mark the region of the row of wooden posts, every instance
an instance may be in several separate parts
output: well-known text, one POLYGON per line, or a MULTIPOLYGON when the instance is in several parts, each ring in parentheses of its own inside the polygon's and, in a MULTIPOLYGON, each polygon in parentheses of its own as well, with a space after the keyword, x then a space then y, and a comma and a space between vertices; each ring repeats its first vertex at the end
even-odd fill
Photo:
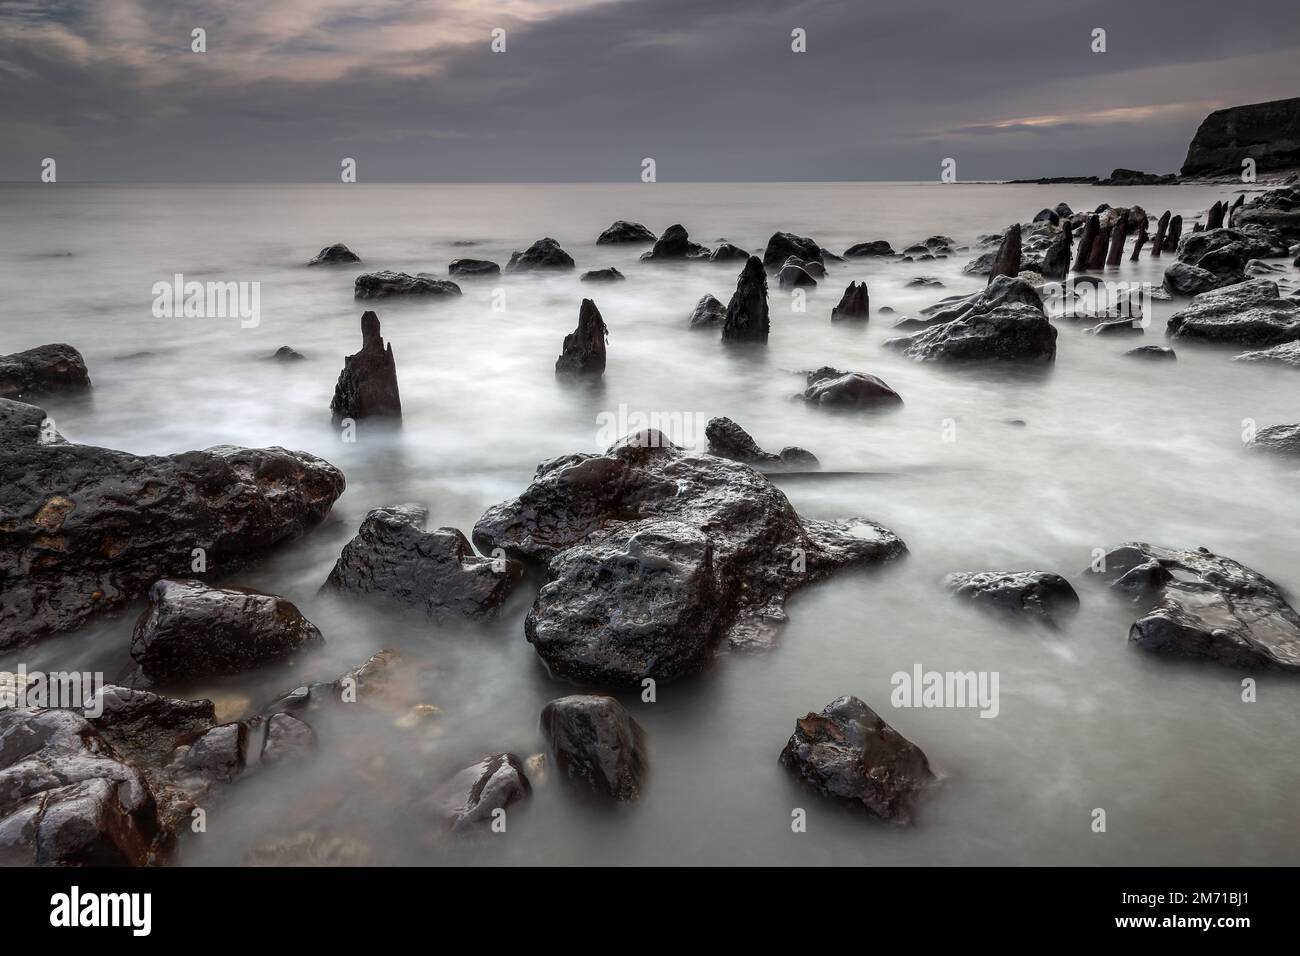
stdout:
MULTIPOLYGON (((1102 227, 1096 214, 1091 215, 1085 224, 1073 264, 1073 271, 1087 271, 1119 266, 1130 227, 1127 210, 1119 210, 1114 222, 1102 227)), ((1164 252, 1175 252, 1182 233, 1183 218, 1166 210, 1157 223, 1156 232, 1151 244, 1151 257, 1158 257, 1164 252)), ((1208 211, 1204 224, 1194 224, 1192 231, 1198 232, 1222 227, 1231 220, 1232 213, 1244 204, 1244 195, 1239 195, 1233 204, 1217 200, 1208 211)), ((1136 261, 1148 238, 1146 217, 1136 224, 1136 237, 1129 260, 1136 261)))

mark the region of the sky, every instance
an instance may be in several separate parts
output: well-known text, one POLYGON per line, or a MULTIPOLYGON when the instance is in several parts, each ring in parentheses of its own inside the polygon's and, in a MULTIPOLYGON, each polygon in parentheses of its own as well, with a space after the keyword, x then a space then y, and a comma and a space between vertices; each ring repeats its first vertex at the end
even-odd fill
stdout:
POLYGON ((0 181, 39 181, 43 158, 55 158, 60 182, 338 182, 342 158, 356 159, 358 181, 637 181, 645 158, 654 158, 658 181, 937 180, 944 158, 955 159, 958 180, 1107 174, 1115 167, 1177 172, 1198 123, 1215 108, 1300 96, 1300 2, 1196 0, 785 0, 370 0, 0 0, 0 181), (191 51, 193 29, 206 30, 206 52, 191 51), (491 50, 493 30, 504 30, 505 52, 491 50), (804 31, 806 52, 792 51, 794 30, 804 31), (1105 30, 1105 52, 1093 52, 1096 29, 1105 30))

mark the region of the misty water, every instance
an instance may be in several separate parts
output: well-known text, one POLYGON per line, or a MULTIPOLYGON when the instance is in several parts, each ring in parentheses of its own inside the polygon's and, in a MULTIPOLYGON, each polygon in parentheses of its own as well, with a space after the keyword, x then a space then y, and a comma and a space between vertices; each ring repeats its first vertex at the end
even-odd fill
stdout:
MULTIPOLYGON (((1263 425, 1297 421, 1296 371, 1230 361, 1239 350, 1177 343, 1178 361, 1147 363, 1122 356, 1137 344, 1164 344, 1164 320, 1176 304, 1157 302, 1145 336, 1096 337, 1061 322, 1055 367, 1040 376, 915 364, 882 346, 897 318, 985 279, 962 275, 976 236, 1028 220, 1042 207, 1142 204, 1154 216, 1169 207, 1190 221, 1233 187, 947 186, 936 184, 0 187, 0 353, 65 341, 83 352, 95 386, 89 396, 41 403, 68 440, 154 454, 231 443, 307 450, 338 465, 348 488, 323 524, 305 537, 217 580, 273 592, 291 599, 323 631, 327 644, 290 664, 204 685, 161 689, 184 696, 212 696, 226 720, 253 714, 283 690, 330 679, 387 647, 401 652, 402 704, 389 709, 355 705, 309 716, 321 750, 307 765, 266 767, 228 789, 180 860, 188 865, 250 862, 450 863, 1295 864, 1300 856, 1300 765, 1292 739, 1300 698, 1293 676, 1258 674, 1258 701, 1242 702, 1241 672, 1151 656, 1126 642, 1134 609, 1083 579, 1095 549, 1141 540, 1176 547, 1206 546, 1299 591, 1295 465, 1242 450, 1242 419, 1263 425), (449 839, 420 802, 455 771, 488 753, 545 751, 537 719, 546 702, 576 689, 550 678, 522 632, 535 584, 518 590, 498 622, 464 628, 317 593, 342 547, 371 507, 419 501, 430 508, 429 524, 469 530, 488 505, 517 495, 542 459, 603 448, 602 413, 674 413, 700 448, 708 417, 726 415, 743 425, 766 449, 796 444, 813 451, 827 473, 775 479, 803 516, 868 516, 901 535, 911 552, 901 563, 869 572, 846 572, 801 592, 788 605, 790 619, 772 652, 723 655, 707 674, 658 687, 657 702, 617 694, 646 731, 650 771, 640 801, 610 811, 579 801, 552 776, 510 812, 507 833, 449 839), (770 291, 773 333, 765 350, 728 350, 714 332, 691 332, 686 318, 702 293, 728 300, 740 265, 639 263, 644 246, 596 246, 595 237, 616 218, 660 230, 681 221, 697 241, 760 250, 774 230, 810 235, 837 253, 856 241, 887 238, 897 249, 939 233, 972 247, 944 261, 862 260, 830 265, 803 313, 792 312, 789 293, 770 291), (912 828, 879 824, 802 792, 776 762, 796 718, 846 693, 859 696, 924 750, 942 781, 922 801, 912 828), (463 298, 378 302, 384 337, 392 341, 405 413, 399 428, 361 422, 355 444, 342 441, 328 406, 344 355, 359 348, 362 310, 351 294, 355 275, 381 269, 442 274, 459 255, 502 263, 530 242, 551 235, 578 261, 577 271, 462 280, 463 298), (1079 613, 1055 632, 1023 627, 951 600, 939 586, 954 569, 1043 569, 1070 577, 1083 598, 1079 613), (244 329, 238 319, 154 318, 152 286, 181 272, 187 280, 261 282, 260 325, 244 329), (923 668, 999 673, 999 713, 890 707, 891 674, 923 668), (827 365, 879 375, 904 397, 902 409, 878 416, 830 414, 789 400, 802 384, 797 371, 827 365), (553 376, 561 340, 592 296, 609 326, 609 362, 601 385, 564 388, 553 376), (832 323, 828 316, 849 280, 866 280, 873 315, 868 324, 832 323), (363 266, 304 268, 322 246, 343 241, 363 258, 363 266), (582 270, 616 266, 628 280, 605 286, 579 283, 582 270), (283 344, 307 360, 278 364, 267 357, 283 344), (791 809, 808 810, 807 833, 791 832, 791 809), (944 288, 905 288, 914 276, 935 276, 944 288), (421 721, 403 717, 412 703, 440 712, 421 721), (1092 833, 1093 808, 1105 808, 1107 832, 1092 833), (504 311, 493 311, 493 290, 504 289, 504 311)), ((0 658, 0 668, 102 670, 112 680, 130 671, 129 636, 142 602, 121 615, 0 658)), ((1126 261, 1115 277, 1156 282, 1168 258, 1126 261)))

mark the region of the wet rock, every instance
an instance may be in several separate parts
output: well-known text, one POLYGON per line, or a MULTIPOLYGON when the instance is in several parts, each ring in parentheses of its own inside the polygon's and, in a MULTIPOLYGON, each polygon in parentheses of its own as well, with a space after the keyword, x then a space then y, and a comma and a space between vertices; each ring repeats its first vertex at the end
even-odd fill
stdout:
POLYGON ((697 303, 689 318, 689 325, 691 329, 712 328, 721 326, 726 319, 727 309, 720 301, 710 294, 704 294, 697 303))
POLYGON ((887 257, 895 254, 889 242, 882 240, 874 240, 851 245, 844 253, 844 258, 877 257, 887 257))
POLYGON ((1165 270, 1163 282, 1164 287, 1174 294, 1184 296, 1194 296, 1217 289, 1223 284, 1219 277, 1209 271, 1181 262, 1176 262, 1165 270))
POLYGON ((196 580, 161 579, 149 591, 150 606, 143 612, 133 631, 130 654, 149 680, 189 680, 246 672, 260 666, 285 659, 301 649, 324 643, 319 630, 290 602, 276 596, 244 588, 217 588, 196 580))
POLYGON ((305 722, 289 714, 281 713, 272 715, 268 720, 260 754, 260 762, 265 765, 271 765, 285 761, 293 761, 300 760, 312 754, 316 748, 316 736, 314 730, 305 722))
POLYGON ((1247 449, 1264 451, 1284 455, 1300 455, 1300 424, 1287 424, 1270 426, 1258 429, 1251 440, 1247 445, 1247 449))
POLYGON ((1059 223, 1060 217, 1056 210, 1045 208, 1034 216, 1033 221, 1036 222, 1044 221, 1049 223, 1054 226, 1059 223))
POLYGON ((1275 230, 1282 236, 1293 241, 1300 238, 1300 186, 1292 186, 1285 188, 1271 190, 1256 197, 1239 209, 1233 216, 1233 227, 1240 229, 1250 226, 1262 226, 1275 230))
POLYGON ((1167 655, 1203 659, 1249 671, 1264 668, 1300 671, 1300 617, 1273 582, 1246 566, 1203 548, 1192 550, 1171 549, 1142 543, 1127 543, 1106 554, 1102 574, 1113 589, 1132 598, 1142 609, 1142 616, 1130 627, 1129 640, 1145 650, 1167 655))
POLYGON ((1263 350, 1245 352, 1234 357, 1236 361, 1275 363, 1300 368, 1300 339, 1263 350))
POLYGON ((801 287, 816 287, 817 282, 801 265, 788 262, 780 268, 777 276, 779 288, 790 289, 801 287))
POLYGON ((363 703, 379 710, 400 710, 409 706, 402 690, 403 684, 402 678, 406 673, 401 655, 393 649, 383 649, 371 656, 366 662, 331 681, 322 681, 300 686, 281 694, 261 712, 263 716, 269 717, 277 713, 306 713, 341 704, 363 703))
POLYGON ((709 257, 711 261, 718 262, 746 261, 749 257, 749 252, 729 242, 723 242, 713 250, 709 257))
POLYGON ((487 757, 457 773, 434 793, 428 805, 433 814, 453 833, 491 828, 495 813, 527 798, 532 790, 521 760, 513 753, 502 753, 487 757))
POLYGON ((1135 348, 1124 353, 1125 356, 1149 360, 1176 360, 1176 354, 1173 349, 1161 346, 1148 345, 1135 348))
POLYGON ((855 409, 875 409, 902 405, 902 399, 893 389, 876 376, 854 372, 845 372, 829 367, 824 367, 808 373, 804 392, 799 396, 804 400, 818 406, 855 409))
POLYGON ((526 636, 555 675, 567 680, 636 685, 643 678, 669 679, 703 668, 723 640, 742 647, 767 646, 784 616, 783 604, 792 591, 837 569, 867 566, 901 556, 907 549, 894 534, 866 519, 832 522, 801 519, 781 491, 752 467, 714 456, 686 454, 654 430, 630 436, 601 455, 575 454, 542 463, 529 487, 518 498, 490 508, 474 528, 474 542, 487 553, 497 546, 525 561, 546 564, 548 578, 525 622, 526 636))
POLYGON ((636 243, 653 243, 656 239, 655 234, 645 226, 639 223, 619 220, 603 231, 597 239, 597 244, 636 243))
POLYGON ((375 509, 367 514, 357 535, 344 548, 325 582, 325 588, 336 592, 374 596, 398 604, 418 608, 436 620, 490 619, 496 616, 523 575, 520 563, 502 557, 499 561, 478 557, 467 539, 455 528, 443 527, 430 532, 424 530, 428 510, 421 506, 408 504, 375 509))
POLYGON ((1245 264, 1244 274, 1250 277, 1258 277, 1276 275, 1288 271, 1282 266, 1277 264, 1267 263, 1257 259, 1251 259, 1245 264))
POLYGON ((557 359, 555 367, 556 375, 560 377, 573 376, 599 376, 603 374, 606 364, 606 344, 608 337, 608 329, 598 309, 591 299, 582 299, 577 328, 565 337, 560 355, 557 359))
POLYGON ((354 282, 354 298, 359 299, 373 299, 397 296, 430 296, 437 297, 460 296, 462 291, 456 283, 423 273, 412 276, 408 274, 389 271, 359 275, 354 282))
POLYGON ((776 269, 792 257, 802 262, 822 261, 820 246, 812 239, 785 232, 776 232, 769 239, 764 250, 762 262, 765 267, 776 269))
POLYGON ((201 796, 215 784, 232 782, 242 774, 248 763, 248 728, 241 721, 219 725, 204 732, 192 741, 177 748, 165 772, 194 795, 201 796))
POLYGON ((681 224, 673 224, 656 240, 652 249, 641 256, 643 261, 668 261, 707 258, 711 252, 704 246, 690 240, 686 229, 681 224))
POLYGON ((820 714, 809 713, 796 721, 796 729, 779 756, 779 762, 804 785, 824 797, 852 805, 891 822, 911 824, 919 795, 935 782, 925 754, 886 723, 860 699, 846 695, 829 703, 820 714))
POLYGON ((839 304, 832 309, 831 318, 835 320, 860 319, 865 321, 869 318, 870 308, 869 293, 866 283, 853 281, 849 285, 843 294, 839 304))
POLYGON ((1069 228, 1062 228, 1055 236, 1044 254, 1040 271, 1045 279, 1056 281, 1063 280, 1069 272, 1072 240, 1072 234, 1069 228))
POLYGON ((599 270, 594 270, 583 273, 580 278, 580 281, 587 282, 595 282, 602 283, 624 281, 626 277, 618 270, 614 266, 599 270))
POLYGON ((142 767, 155 767, 165 763, 178 745, 215 727, 218 722, 212 700, 184 700, 167 697, 147 691, 106 684, 99 693, 97 702, 98 716, 87 717, 93 727, 125 758, 142 767))
POLYGON ((303 360, 305 357, 300 353, 288 346, 281 346, 270 358, 280 362, 291 362, 303 360))
POLYGON ((1278 285, 1270 280, 1253 279, 1195 296, 1189 304, 1168 319, 1167 331, 1171 336, 1262 347, 1267 347, 1300 340, 1300 302, 1293 298, 1280 296, 1278 285))
POLYGON ((905 285, 910 288, 943 288, 943 282, 934 277, 928 276, 918 276, 908 281, 905 285))
POLYGON ((622 802, 636 801, 646 769, 644 734, 640 726, 614 698, 604 696, 574 695, 550 701, 541 712, 541 728, 553 751, 557 772, 573 786, 597 798, 622 802))
POLYGON ((448 268, 449 274, 454 276, 477 277, 499 275, 501 271, 500 265, 493 261, 469 258, 458 258, 450 262, 448 268))
POLYGON ((816 279, 824 278, 826 274, 825 266, 820 262, 815 260, 811 260, 802 263, 800 267, 810 276, 816 279))
POLYGON ((1095 214, 1090 214, 1087 219, 1081 233, 1073 268, 1076 273, 1089 269, 1093 256, 1093 250, 1099 239, 1100 229, 1100 218, 1095 214))
POLYGON ((767 300, 767 283, 762 261, 756 257, 750 256, 738 277, 736 289, 729 303, 723 325, 721 338, 728 341, 767 342, 770 327, 767 300))
POLYGON ((983 253, 973 259, 964 266, 962 270, 963 274, 975 276, 990 275, 995 264, 998 254, 996 250, 983 253))
POLYGON ((1103 336, 1144 334, 1145 330, 1140 320, 1126 317, 1117 317, 1100 322, 1086 330, 1087 334, 1099 336, 1103 336))
POLYGON ((401 402, 395 368, 395 358, 391 342, 385 346, 381 333, 380 321, 374 311, 366 311, 361 318, 362 346, 358 352, 345 357, 344 366, 340 374, 331 403, 331 410, 336 421, 345 418, 355 419, 372 416, 401 417, 401 402))
POLYGON ((308 266, 357 263, 362 262, 360 258, 345 245, 341 243, 337 243, 324 248, 311 260, 307 262, 308 266))
POLYGON ((805 449, 787 445, 778 455, 764 451, 744 429, 727 417, 710 418, 705 430, 709 453, 718 456, 755 465, 781 465, 803 468, 814 468, 818 466, 817 458, 805 449))
POLYGON ((1037 620, 1047 624, 1056 624, 1058 616, 1077 610, 1079 603, 1077 593, 1065 578, 1055 573, 1039 571, 986 571, 982 572, 955 572, 944 578, 944 587, 955 595, 977 605, 1037 620))
POLYGON ((1178 243, 1177 254, 1178 262, 1214 274, 1218 286, 1233 284, 1242 280, 1247 264, 1250 259, 1285 254, 1285 245, 1277 235, 1266 230, 1248 232, 1238 229, 1215 228, 1184 235, 1178 243))
POLYGON ((553 270, 570 270, 575 268, 575 263, 572 257, 562 249, 557 241, 550 237, 546 237, 535 242, 523 252, 514 252, 506 267, 506 273, 553 270))
POLYGON ((29 398, 58 393, 84 391, 92 386, 84 360, 76 349, 66 344, 50 344, 7 355, 0 355, 0 398, 25 401, 29 398))
POLYGON ((1004 235, 991 267, 989 277, 990 284, 999 276, 1015 277, 1019 274, 1021 266, 1021 228, 1019 224, 1012 224, 1004 235))
POLYGON ((1047 319, 1038 292, 1024 278, 999 276, 978 296, 956 307, 957 317, 909 336, 887 340, 885 346, 899 349, 908 357, 918 361, 963 362, 996 360, 1032 363, 1051 363, 1055 357, 1057 330, 1047 319))
POLYGON ((96 614, 118 610, 164 575, 190 573, 195 548, 202 548, 210 567, 233 568, 242 560, 298 537, 322 521, 345 486, 340 470, 304 452, 224 446, 169 456, 145 456, 65 442, 53 435, 43 439, 44 410, 0 398, 0 504, 7 528, 0 538, 0 647, 9 648, 80 626, 96 614))

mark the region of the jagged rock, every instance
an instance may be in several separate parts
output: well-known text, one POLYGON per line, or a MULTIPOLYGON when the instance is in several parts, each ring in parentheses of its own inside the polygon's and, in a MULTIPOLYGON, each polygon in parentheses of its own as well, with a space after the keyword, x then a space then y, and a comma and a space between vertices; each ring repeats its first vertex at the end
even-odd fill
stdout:
POLYGON ((723 242, 713 250, 709 257, 711 261, 718 262, 722 262, 743 261, 749 259, 749 253, 745 250, 740 248, 729 242, 723 242))
POLYGON ((1233 284, 1243 279, 1247 263, 1254 257, 1285 254, 1285 245, 1276 234, 1265 231, 1252 234, 1237 229, 1218 228, 1185 235, 1178 243, 1177 255, 1179 262, 1213 274, 1218 287, 1233 284))
POLYGON ((1264 347, 1300 340, 1300 302, 1293 298, 1280 296, 1278 285, 1270 280, 1253 279, 1197 295, 1189 304, 1168 319, 1167 331, 1170 336, 1264 347))
POLYGON ((853 281, 846 289, 838 305, 832 309, 831 318, 835 320, 860 319, 865 321, 869 318, 870 306, 868 287, 866 283, 853 281))
POLYGON ((1256 197, 1239 209, 1233 216, 1233 228, 1242 229, 1251 226, 1262 226, 1275 230, 1282 236, 1293 241, 1300 237, 1300 185, 1268 191, 1256 197))
POLYGON ((310 755, 316 748, 316 736, 314 730, 305 722, 289 714, 282 713, 271 715, 266 723, 266 730, 260 753, 260 764, 271 765, 285 761, 296 761, 310 755))
POLYGON ((878 817, 901 824, 911 824, 919 795, 933 784, 934 777, 924 753, 886 723, 860 699, 846 695, 829 703, 820 714, 809 713, 796 721, 796 729, 780 754, 779 762, 803 784, 820 795, 861 808, 878 817))
POLYGON ((891 532, 865 519, 835 522, 802 520, 779 489, 751 467, 714 456, 685 454, 655 430, 630 436, 601 455, 575 454, 542 463, 529 487, 516 499, 490 508, 475 526, 473 540, 486 553, 497 547, 527 562, 546 563, 548 578, 525 622, 525 635, 556 676, 574 681, 637 685, 643 677, 668 680, 704 667, 722 640, 737 646, 763 646, 771 642, 787 596, 796 589, 841 567, 869 565, 901 556, 906 548, 891 532), (803 571, 790 572, 796 558, 803 571))
POLYGON ((541 713, 541 728, 553 751, 557 770, 571 785, 599 799, 631 803, 638 798, 646 767, 643 729, 612 696, 573 695, 550 701, 541 713))
POLYGON ((191 680, 246 672, 268 663, 282 661, 299 650, 324 643, 320 631, 298 611, 296 606, 280 597, 245 588, 216 588, 198 580, 162 579, 148 590, 149 605, 134 626, 130 653, 148 680, 191 680))
POLYGON ((1143 608, 1141 617, 1130 627, 1129 640, 1146 650, 1175 656, 1207 659, 1239 669, 1273 668, 1300 671, 1300 618, 1273 582, 1246 566, 1202 548, 1195 550, 1170 549, 1142 543, 1127 543, 1105 555, 1102 573, 1113 589, 1130 597, 1143 608))
POLYGON ((608 337, 608 330, 600 313, 593 301, 584 298, 581 304, 577 328, 565 337, 560 355, 557 359, 555 367, 557 377, 571 376, 602 375, 606 364, 606 344, 608 337))
POLYGON ((1059 230, 1044 254, 1040 271, 1044 278, 1050 280, 1063 280, 1069 272, 1072 240, 1072 233, 1068 227, 1059 230))
POLYGON ((506 273, 546 270, 570 270, 575 268, 575 263, 571 256, 561 248, 558 242, 552 238, 546 237, 535 242, 522 252, 514 252, 506 267, 506 273))
POLYGON ((902 404, 902 399, 894 390, 876 376, 854 372, 845 372, 829 367, 824 367, 807 374, 805 389, 800 398, 818 406, 861 409, 891 407, 902 404))
POLYGON ((125 758, 146 769, 161 766, 184 740, 194 738, 217 726, 215 707, 211 700, 179 700, 143 690, 105 684, 98 694, 98 715, 86 717, 96 730, 125 758))
POLYGON ((1238 361, 1276 363, 1300 368, 1300 339, 1267 349, 1244 352, 1234 358, 1238 361))
POLYGON ((1019 274, 1021 267, 1021 226, 1017 224, 1012 224, 1005 233, 990 269, 989 280, 989 285, 999 276, 1015 277, 1019 274))
POLYGON ((1175 252, 1180 241, 1183 221, 1181 215, 1175 215, 1170 219, 1163 246, 1163 251, 1168 252, 1175 252))
POLYGON ((1247 449, 1264 451, 1285 455, 1300 455, 1300 424, 1287 424, 1270 426, 1258 429, 1251 440, 1247 444, 1247 449))
POLYGON ((279 362, 290 362, 302 360, 306 357, 289 346, 282 346, 270 357, 279 362))
POLYGON ((950 592, 975 604, 1035 619, 1048 624, 1056 624, 1058 615, 1076 610, 1080 604, 1077 594, 1066 579, 1055 573, 1038 571, 978 572, 955 572, 946 576, 944 585, 950 592))
POLYGON ((459 258, 449 262, 448 271, 450 275, 474 277, 499 275, 501 271, 500 265, 493 261, 468 258, 459 258))
POLYGON ((812 239, 785 232, 776 232, 768 239, 762 259, 764 266, 775 270, 792 257, 802 262, 821 261, 821 250, 819 245, 812 239))
POLYGON ((1300 166, 1300 97, 1216 110, 1209 114, 1199 127, 1189 146, 1181 171, 1183 177, 1215 174, 1241 174, 1243 159, 1252 158, 1260 171, 1300 166))
POLYGON ((645 226, 639 223, 619 220, 603 231, 597 239, 597 244, 634 243, 653 243, 656 239, 655 234, 645 226))
POLYGON ((489 619, 495 617, 523 575, 520 563, 503 557, 499 561, 478 557, 467 539, 455 528, 443 527, 430 532, 424 530, 428 510, 419 505, 407 504, 374 509, 367 514, 356 536, 344 548, 325 582, 325 588, 336 592, 374 596, 403 605, 419 608, 434 619, 489 619))
POLYGON ((613 267, 609 267, 601 270, 594 270, 583 273, 580 278, 580 281, 587 282, 597 282, 602 283, 624 281, 626 277, 617 269, 613 267))
POLYGON ((395 358, 391 342, 386 347, 381 334, 380 320, 374 311, 366 311, 361 318, 362 347, 358 352, 346 357, 331 403, 331 410, 335 419, 375 416, 401 416, 401 403, 395 367, 395 358))
POLYGON ((1054 361, 1057 331, 1047 319, 1038 293, 1027 280, 1017 277, 998 276, 986 290, 960 308, 958 317, 930 327, 909 336, 887 340, 884 344, 917 361, 971 361, 994 360, 1045 363, 1054 361))
POLYGON ((882 240, 875 240, 855 244, 845 250, 844 258, 874 257, 887 257, 895 254, 889 242, 882 240))
POLYGON ((324 248, 311 260, 306 264, 310 266, 339 264, 358 263, 362 260, 345 245, 338 243, 324 248))
POLYGON ((718 327, 726 320, 727 308, 720 301, 710 294, 704 294, 697 303, 689 319, 689 326, 693 329, 718 327))
POLYGON ((463 769, 435 791, 428 803, 429 809, 451 832, 462 832, 491 828, 495 813, 529 797, 531 786, 520 759, 513 753, 501 753, 486 757, 469 767, 463 769))
POLYGON ((79 626, 96 614, 120 609, 162 576, 190 572, 194 548, 202 548, 209 566, 229 569, 245 558, 297 537, 322 520, 345 486, 340 470, 309 454, 278 449, 247 449, 225 446, 168 456, 145 456, 65 442, 42 433, 43 409, 0 399, 0 503, 7 526, 0 538, 0 647, 9 648, 79 626))
POLYGON ((686 229, 681 224, 675 224, 667 228, 662 236, 656 240, 652 249, 642 255, 641 259, 645 261, 664 261, 706 258, 710 255, 710 249, 690 240, 686 229))
POLYGON ((963 274, 975 276, 990 275, 997 259, 998 254, 995 250, 983 253, 973 259, 964 266, 962 270, 963 274))
POLYGON ((778 455, 764 451, 744 429, 727 417, 715 417, 708 422, 705 429, 709 453, 718 456, 755 465, 781 465, 790 467, 813 468, 819 466, 816 457, 809 452, 796 446, 787 446, 778 455))
POLYGON ((1100 229, 1100 219, 1095 213, 1088 216, 1082 231, 1073 266, 1074 272, 1080 272, 1089 269, 1093 256, 1093 250, 1099 239, 1100 229))
POLYGON ((391 271, 359 275, 354 282, 354 298, 359 299, 373 299, 397 296, 430 296, 441 297, 462 295, 461 289, 456 283, 421 272, 415 276, 391 271))
POLYGON ((1173 349, 1161 346, 1148 345, 1135 348, 1124 353, 1125 356, 1149 360, 1176 360, 1176 354, 1173 349))
POLYGON ((762 261, 754 256, 750 256, 738 277, 736 289, 728 305, 721 336, 723 340, 756 342, 767 342, 770 326, 767 301, 767 283, 762 261))
POLYGON ((0 355, 0 398, 23 401, 41 395, 90 389, 91 383, 84 360, 76 349, 66 344, 50 344, 7 355, 0 355))

